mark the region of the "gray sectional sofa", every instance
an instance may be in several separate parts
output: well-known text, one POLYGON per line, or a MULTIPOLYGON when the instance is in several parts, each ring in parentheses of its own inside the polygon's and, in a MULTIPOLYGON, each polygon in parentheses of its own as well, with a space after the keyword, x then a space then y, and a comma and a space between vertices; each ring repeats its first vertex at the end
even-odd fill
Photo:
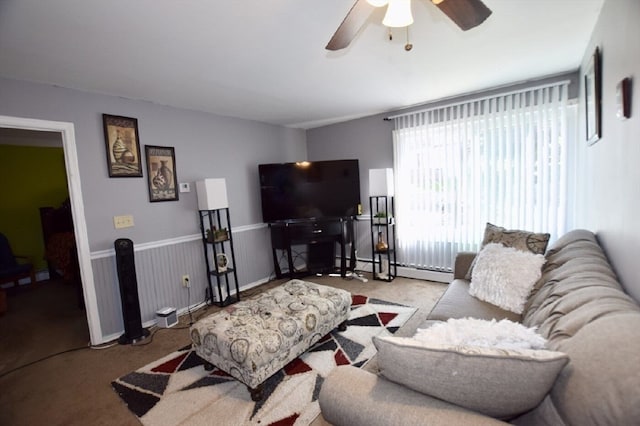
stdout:
MULTIPOLYGON (((548 249, 541 277, 532 290, 522 315, 517 315, 476 299, 468 294, 469 281, 464 278, 475 255, 468 253, 460 254, 456 261, 453 281, 420 328, 425 328, 434 322, 454 318, 507 319, 520 322, 528 327, 537 326, 538 332, 548 339, 548 349, 568 354, 570 361, 561 372, 540 404, 528 411, 507 419, 497 419, 430 396, 389 380, 382 375, 349 366, 337 367, 324 382, 319 398, 323 418, 335 425, 483 425, 508 423, 527 425, 640 425, 640 307, 622 289, 594 234, 585 230, 574 230, 563 236, 548 249)), ((479 393, 491 389, 472 389, 479 393)))

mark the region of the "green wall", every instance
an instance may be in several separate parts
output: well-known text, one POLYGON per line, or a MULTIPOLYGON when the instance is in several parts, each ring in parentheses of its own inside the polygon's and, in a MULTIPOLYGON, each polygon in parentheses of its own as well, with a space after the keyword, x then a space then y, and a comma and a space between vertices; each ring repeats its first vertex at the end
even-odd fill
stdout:
POLYGON ((3 185, 2 206, 0 210, 0 231, 6 235, 10 242, 15 254, 32 256, 37 269, 46 269, 46 263, 43 258, 44 254, 44 247, 39 212, 39 207, 49 206, 58 207, 68 196, 68 192, 63 148, 7 145, 0 145, 0 181, 3 185))

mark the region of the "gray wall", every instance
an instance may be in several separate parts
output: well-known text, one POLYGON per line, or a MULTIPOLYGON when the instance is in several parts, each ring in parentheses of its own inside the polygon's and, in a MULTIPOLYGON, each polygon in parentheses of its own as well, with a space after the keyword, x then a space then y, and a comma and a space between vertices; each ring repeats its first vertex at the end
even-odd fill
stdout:
POLYGON ((113 256, 113 241, 118 238, 129 238, 145 249, 136 252, 138 282, 143 321, 153 320, 155 309, 169 305, 179 309, 187 307, 187 293, 180 285, 182 273, 192 276, 192 304, 204 299, 205 279, 202 248, 198 240, 199 226, 194 181, 208 177, 225 177, 226 181, 233 229, 240 229, 239 235, 234 234, 239 284, 244 286, 266 280, 272 273, 270 246, 265 227, 255 225, 262 223, 257 168, 258 163, 294 161, 307 158, 305 131, 256 122, 173 108, 146 102, 88 93, 40 84, 0 78, 0 115, 56 121, 72 122, 74 126, 82 189, 102 336, 102 340, 122 331, 118 284, 113 256), (146 178, 108 178, 102 120, 103 113, 137 118, 143 157, 145 144, 175 147, 178 182, 191 182, 192 192, 180 194, 180 201, 149 203, 146 178), (136 227, 117 230, 113 228, 113 215, 132 214, 136 227))
POLYGON ((388 168, 393 167, 393 151, 391 141, 392 121, 383 121, 384 115, 377 115, 313 129, 307 131, 307 148, 309 159, 314 161, 342 159, 359 159, 361 190, 361 200, 364 211, 368 213, 368 170, 375 168, 388 168))
POLYGON ((0 114, 14 116, 74 123, 90 245, 92 251, 110 249, 115 239, 125 236, 137 243, 173 238, 197 232, 196 196, 194 185, 191 193, 181 193, 179 202, 149 203, 146 178, 108 178, 102 120, 102 113, 138 118, 140 145, 175 146, 177 175, 180 182, 192 182, 207 177, 226 177, 233 226, 261 223, 257 164, 265 162, 294 161, 306 157, 305 135, 303 130, 292 129, 256 122, 173 108, 150 103, 88 93, 14 80, 0 79, 0 114), (113 229, 113 215, 133 214, 136 227, 122 230, 113 229))
POLYGON ((607 0, 604 4, 597 24, 583 58, 583 70, 597 45, 602 51, 603 78, 602 116, 603 124, 602 138, 592 146, 586 146, 585 135, 584 100, 581 98, 578 181, 581 185, 578 197, 579 206, 577 218, 579 226, 595 231, 624 287, 636 300, 640 300, 640 265, 637 260, 637 255, 640 251, 640 227, 637 220, 640 209, 640 111, 640 93, 638 89, 640 73, 640 2, 636 0, 607 0), (616 84, 625 77, 633 78, 631 118, 623 121, 616 118, 616 84))

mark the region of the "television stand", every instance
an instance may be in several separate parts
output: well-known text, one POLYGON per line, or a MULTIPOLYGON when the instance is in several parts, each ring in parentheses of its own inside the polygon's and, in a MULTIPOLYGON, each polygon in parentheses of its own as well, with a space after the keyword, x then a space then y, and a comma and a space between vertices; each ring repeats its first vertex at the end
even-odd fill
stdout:
POLYGON ((325 274, 334 272, 334 266, 336 254, 336 242, 340 247, 340 276, 345 277, 347 273, 346 245, 350 243, 350 270, 355 269, 355 245, 353 241, 353 217, 337 218, 278 222, 270 223, 272 250, 275 274, 278 279, 285 277, 297 278, 315 274, 325 274), (295 271, 292 246, 303 245, 307 247, 306 270, 295 271), (278 250, 284 250, 286 254, 288 270, 283 273, 278 260, 278 250))

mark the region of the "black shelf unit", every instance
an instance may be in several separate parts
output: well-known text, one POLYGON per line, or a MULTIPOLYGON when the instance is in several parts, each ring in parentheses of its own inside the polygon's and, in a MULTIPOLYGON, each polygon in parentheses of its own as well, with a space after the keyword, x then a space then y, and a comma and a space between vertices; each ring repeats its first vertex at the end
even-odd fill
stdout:
POLYGON ((240 298, 239 286, 235 266, 236 265, 229 210, 228 207, 214 210, 200 210, 199 214, 209 290, 208 292, 209 300, 211 304, 223 307, 238 302, 240 298), (228 264, 225 270, 220 271, 217 262, 219 253, 227 256, 228 264), (214 231, 207 235, 207 230, 221 230, 226 228, 227 232, 226 238, 214 239, 214 231))
POLYGON ((395 219, 394 198, 391 196, 371 196, 369 199, 371 218, 371 235, 372 267, 373 279, 377 280, 391 282, 397 275, 397 271, 395 235, 395 219), (388 244, 386 250, 378 250, 376 246, 380 237, 388 244), (382 213, 383 217, 375 217, 378 213, 382 213))

